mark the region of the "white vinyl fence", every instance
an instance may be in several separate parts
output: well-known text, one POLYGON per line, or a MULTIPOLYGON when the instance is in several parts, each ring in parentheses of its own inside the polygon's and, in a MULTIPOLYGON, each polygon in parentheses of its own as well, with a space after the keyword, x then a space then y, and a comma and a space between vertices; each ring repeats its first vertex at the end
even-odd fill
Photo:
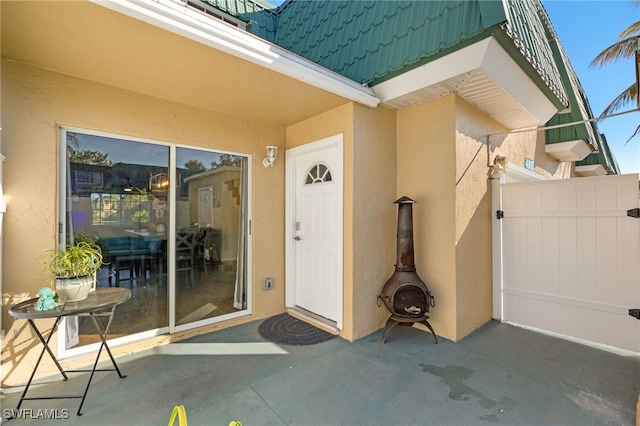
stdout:
POLYGON ((504 217, 496 221, 501 228, 502 240, 501 255, 502 263, 501 286, 502 320, 612 347, 640 353, 640 320, 630 315, 630 310, 640 308, 640 219, 633 217, 637 212, 639 192, 638 174, 519 183, 502 184, 502 212, 494 212, 504 217))

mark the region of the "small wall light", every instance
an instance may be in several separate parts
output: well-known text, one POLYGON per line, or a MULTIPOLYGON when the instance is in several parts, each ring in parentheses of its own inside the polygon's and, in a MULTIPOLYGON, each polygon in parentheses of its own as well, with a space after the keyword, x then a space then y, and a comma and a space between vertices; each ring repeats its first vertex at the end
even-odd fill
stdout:
POLYGON ((502 156, 498 156, 494 158, 494 172, 505 173, 508 171, 508 159, 502 156))
POLYGON ((263 158, 263 164, 265 168, 273 167, 274 162, 277 156, 277 146, 268 146, 266 147, 267 151, 267 157, 263 158))

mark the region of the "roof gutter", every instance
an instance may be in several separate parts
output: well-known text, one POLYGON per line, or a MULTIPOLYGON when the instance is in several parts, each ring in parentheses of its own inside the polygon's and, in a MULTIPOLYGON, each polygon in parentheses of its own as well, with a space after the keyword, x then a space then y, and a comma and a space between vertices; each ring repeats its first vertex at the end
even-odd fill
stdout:
POLYGON ((183 3, 172 0, 89 0, 92 2, 122 14, 142 21, 176 34, 295 79, 302 82, 369 107, 376 107, 380 102, 371 89, 331 71, 249 33, 190 9, 183 3))

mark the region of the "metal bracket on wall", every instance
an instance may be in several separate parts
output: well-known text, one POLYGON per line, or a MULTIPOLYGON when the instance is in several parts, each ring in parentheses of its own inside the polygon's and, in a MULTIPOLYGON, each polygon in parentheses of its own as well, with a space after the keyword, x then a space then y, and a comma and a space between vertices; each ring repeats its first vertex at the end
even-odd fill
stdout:
POLYGON ((640 218, 640 208, 636 208, 628 210, 627 211, 627 216, 635 218, 640 218))

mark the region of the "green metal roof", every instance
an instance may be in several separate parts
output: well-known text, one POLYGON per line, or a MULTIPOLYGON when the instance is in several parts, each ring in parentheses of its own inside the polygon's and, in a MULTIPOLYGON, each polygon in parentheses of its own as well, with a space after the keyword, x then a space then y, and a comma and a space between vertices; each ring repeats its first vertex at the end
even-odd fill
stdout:
POLYGON ((375 1, 346 1, 342 0, 322 1, 292 0, 279 10, 275 43, 282 47, 362 84, 372 86, 458 50, 489 36, 495 36, 520 65, 559 108, 567 105, 566 95, 546 36, 546 26, 551 24, 539 12, 544 10, 539 0, 523 1, 519 0, 375 1))
MULTIPOLYGON (((583 90, 559 42, 550 20, 540 0, 418 0, 414 1, 336 0, 288 0, 278 8, 263 0, 203 0, 209 4, 250 24, 249 31, 281 47, 361 84, 372 86, 454 52, 487 37, 493 36, 557 107, 567 111, 553 117, 547 124, 564 124, 593 117, 583 90)), ((599 133, 593 124, 581 124, 547 131, 547 143, 584 139, 597 150, 599 133)))
MULTIPOLYGON (((564 86, 567 90, 567 94, 569 101, 569 109, 565 112, 557 114, 546 124, 550 126, 588 120, 594 117, 587 98, 576 74, 555 32, 551 28, 551 44, 564 86)), ((585 122, 579 124, 546 130, 546 143, 551 144, 577 140, 583 140, 590 144, 593 149, 598 149, 597 135, 599 135, 595 122, 585 122)))
POLYGON ((415 1, 337 0, 289 0, 276 10, 269 2, 258 0, 205 0, 208 4, 250 23, 249 31, 313 62, 362 84, 372 86, 451 53, 489 36, 495 36, 520 65, 559 108, 567 105, 566 95, 548 43, 546 26, 550 24, 539 0, 419 0, 415 1))
MULTIPOLYGON (((519 51, 520 55, 511 54, 512 58, 527 72, 527 64, 535 70, 536 77, 529 71, 529 75, 539 88, 545 92, 550 91, 560 101, 555 103, 559 108, 568 106, 567 96, 549 39, 554 32, 551 22, 540 0, 504 0, 508 19, 501 27, 510 39, 510 43, 502 42, 502 46, 509 52, 514 47, 519 51), (543 82, 541 86, 539 78, 543 82)), ((498 42, 503 40, 499 33, 494 33, 498 42)))
POLYGON ((245 22, 249 25, 248 30, 252 33, 266 40, 273 42, 275 35, 277 23, 277 6, 266 1, 256 0, 200 0, 200 1, 220 10, 245 22))
POLYGON ((423 64, 427 58, 431 58, 448 49, 458 48, 462 42, 482 34, 485 29, 504 20, 504 13, 494 13, 490 15, 493 21, 487 22, 482 12, 490 7, 481 8, 479 2, 462 0, 454 1, 335 1, 291 1, 280 11, 275 43, 282 47, 362 84, 373 85, 391 76, 423 64))

